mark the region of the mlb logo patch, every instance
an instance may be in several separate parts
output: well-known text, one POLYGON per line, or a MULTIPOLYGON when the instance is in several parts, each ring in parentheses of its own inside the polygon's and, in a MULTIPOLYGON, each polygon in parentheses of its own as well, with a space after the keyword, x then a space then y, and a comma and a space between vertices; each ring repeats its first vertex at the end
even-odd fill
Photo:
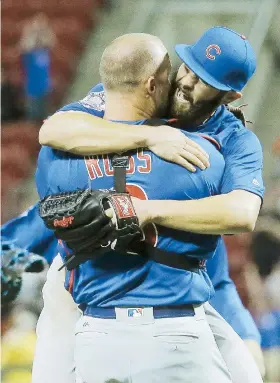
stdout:
POLYGON ((141 308, 130 308, 132 309, 128 309, 127 312, 128 317, 139 317, 143 316, 143 309, 141 308))

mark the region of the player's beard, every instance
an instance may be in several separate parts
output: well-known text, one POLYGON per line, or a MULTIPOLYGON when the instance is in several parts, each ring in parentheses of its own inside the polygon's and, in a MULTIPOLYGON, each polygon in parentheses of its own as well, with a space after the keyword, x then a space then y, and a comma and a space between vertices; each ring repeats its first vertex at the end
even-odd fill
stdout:
POLYGON ((180 89, 180 85, 176 81, 176 77, 177 73, 174 73, 169 94, 168 105, 168 117, 173 118, 179 119, 180 125, 187 126, 198 126, 213 113, 218 106, 221 105, 221 100, 226 92, 220 91, 218 95, 214 98, 210 100, 202 100, 198 102, 194 103, 194 102, 190 95, 188 98, 181 102, 177 94, 180 89))

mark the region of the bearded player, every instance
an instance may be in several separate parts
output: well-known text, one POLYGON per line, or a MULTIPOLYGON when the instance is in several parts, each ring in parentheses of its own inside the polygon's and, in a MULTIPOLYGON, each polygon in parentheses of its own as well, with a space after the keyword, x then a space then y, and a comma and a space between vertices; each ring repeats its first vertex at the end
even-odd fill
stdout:
MULTIPOLYGON (((244 222, 240 222, 239 225, 241 226, 242 225, 246 225, 244 226, 249 225, 245 222, 244 224, 244 222)), ((91 108, 88 108, 90 109, 86 112, 90 111, 91 108)), ((165 135, 166 133, 166 128, 165 130, 165 135)), ((66 117, 64 116, 64 118, 68 118, 66 117)), ((73 117, 73 113, 72 116, 70 117, 73 117)), ((72 109, 75 110, 75 108, 72 109)), ((82 105, 82 104, 81 103, 81 105, 82 105)), ((71 109, 71 108, 70 107, 70 109, 71 109)), ((75 119, 75 116, 74 117, 75 119)), ((83 117, 84 117, 84 116, 83 115, 83 117)), ((158 128, 157 127, 157 129, 158 129, 158 128)), ((106 133, 106 130, 105 131, 106 133)), ((159 132, 159 131, 158 130, 158 132, 159 132)), ((104 134, 105 134, 105 133, 104 132, 104 134)), ((88 142, 89 142, 89 141, 88 140, 88 142)))
MULTIPOLYGON (((223 184, 223 195, 201 201, 189 201, 179 207, 181 216, 164 219, 158 218, 161 224, 196 232, 210 233, 238 233, 253 230, 258 213, 261 199, 264 191, 261 172, 263 164, 261 147, 255 135, 244 127, 222 104, 236 100, 242 96, 241 90, 254 72, 256 66, 254 53, 246 37, 223 27, 214 27, 209 30, 192 46, 181 45, 176 47, 177 54, 183 61, 176 75, 171 108, 171 117, 179 117, 178 126, 210 135, 217 139, 221 145, 221 149, 226 161, 226 167, 223 184), (233 45, 235 54, 231 55, 233 45)), ((167 127, 133 127, 129 132, 125 125, 112 123, 95 117, 102 117, 105 102, 102 85, 98 85, 81 101, 62 108, 60 113, 55 114, 43 125, 40 135, 41 143, 83 155, 95 154, 146 146, 167 160, 172 160, 194 172, 195 168, 190 162, 199 167, 208 166, 208 162, 203 153, 182 138, 181 142, 174 142, 174 132, 167 127)), ((260 349, 256 343, 248 342, 248 346, 259 361, 259 366, 263 372, 263 365, 260 349)), ((174 212, 177 206, 164 204, 165 209, 169 207, 168 213, 174 212)), ((157 204, 155 214, 164 206, 157 204)), ((224 251, 225 247, 221 242, 220 251, 224 251)), ((139 202, 138 206, 145 203, 139 202)), ((236 366, 232 370, 238 370, 236 366)))

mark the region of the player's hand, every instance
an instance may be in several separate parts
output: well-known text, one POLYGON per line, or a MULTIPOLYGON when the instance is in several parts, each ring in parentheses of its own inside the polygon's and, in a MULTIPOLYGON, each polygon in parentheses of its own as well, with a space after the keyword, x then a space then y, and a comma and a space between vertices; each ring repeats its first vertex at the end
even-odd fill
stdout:
POLYGON ((200 145, 184 135, 181 131, 165 125, 154 128, 152 136, 148 142, 148 148, 156 155, 168 161, 181 165, 191 172, 195 172, 197 167, 203 170, 210 166, 209 160, 209 156, 200 145))

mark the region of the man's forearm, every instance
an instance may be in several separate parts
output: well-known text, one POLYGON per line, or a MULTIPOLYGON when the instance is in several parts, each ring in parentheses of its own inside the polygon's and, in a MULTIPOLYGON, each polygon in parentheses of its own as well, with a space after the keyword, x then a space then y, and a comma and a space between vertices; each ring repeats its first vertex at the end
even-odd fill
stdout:
POLYGON ((91 115, 87 113, 74 112, 62 112, 55 114, 44 123, 39 134, 39 140, 41 145, 51 146, 60 150, 72 152, 76 154, 85 155, 104 154, 114 152, 123 152, 132 149, 149 146, 149 140, 152 140, 152 136, 156 134, 153 127, 140 126, 136 125, 118 124, 116 129, 116 124, 91 115))
POLYGON ((258 213, 260 204, 260 198, 248 192, 238 190, 231 193, 197 200, 179 201, 163 200, 151 201, 145 201, 145 208, 148 213, 150 221, 163 226, 175 229, 204 234, 236 234, 238 233, 252 231, 254 228, 258 213))

